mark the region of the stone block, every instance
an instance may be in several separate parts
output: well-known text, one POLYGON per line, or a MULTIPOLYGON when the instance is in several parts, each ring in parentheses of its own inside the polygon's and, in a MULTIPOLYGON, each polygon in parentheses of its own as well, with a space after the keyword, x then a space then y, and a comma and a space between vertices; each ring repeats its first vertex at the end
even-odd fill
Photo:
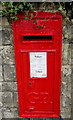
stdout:
POLYGON ((3 46, 0 46, 0 64, 2 64, 2 58, 3 48, 4 50, 3 46))
POLYGON ((73 24, 71 27, 71 42, 73 45, 73 24))
POLYGON ((16 118, 19 118, 18 109, 16 108, 4 108, 2 109, 3 117, 4 118, 13 118, 13 120, 16 118))
POLYGON ((9 107, 9 108, 14 106, 13 101, 13 93, 11 92, 2 92, 2 99, 3 107, 9 107))
POLYGON ((6 17, 3 17, 2 20, 2 25, 3 27, 8 26, 9 26, 9 22, 8 22, 6 17))
POLYGON ((70 42, 71 44, 71 24, 69 22, 63 21, 63 36, 62 40, 63 38, 63 43, 69 44, 70 42))
POLYGON ((12 29, 9 27, 5 28, 2 30, 2 41, 3 45, 13 45, 13 36, 12 29))
POLYGON ((71 80, 72 86, 71 86, 73 90, 73 67, 72 65, 72 69, 71 80))
POLYGON ((62 68, 62 72, 64 76, 71 76, 71 65, 63 65, 62 68))
POLYGON ((64 94, 62 94, 61 97, 61 106, 64 107, 71 107, 71 98, 68 97, 64 94))
POLYGON ((2 55, 0 55, 0 66, 2 63, 2 55))
POLYGON ((12 81, 12 82, 16 80, 15 70, 15 66, 13 65, 3 65, 4 71, 4 80, 7 81, 12 81))
POLYGON ((71 73, 72 73, 71 69, 71 65, 63 65, 62 68, 62 74, 61 87, 61 116, 64 118, 66 118, 66 113, 67 115, 67 117, 70 118, 71 116, 71 73), (67 109, 65 108, 69 108, 69 110, 67 109))
POLYGON ((73 47, 71 50, 71 63, 73 66, 73 47))
POLYGON ((14 92, 14 107, 18 107, 18 93, 16 92, 14 92))
POLYGON ((2 100, 2 92, 0 92, 0 110, 3 105, 2 100))
POLYGON ((2 120, 2 109, 0 109, 0 120, 2 120))
POLYGON ((67 64, 71 64, 71 45, 69 44, 63 44, 62 49, 62 63, 63 65, 67 64))
POLYGON ((0 22, 0 31, 2 31, 2 24, 0 22))
POLYGON ((14 60, 15 62, 14 57, 14 51, 12 46, 5 46, 3 52, 3 63, 6 64, 15 64, 15 63, 14 60))
POLYGON ((0 29, 0 46, 2 46, 2 31, 0 29))
POLYGON ((71 120, 71 112, 61 112, 61 116, 64 120, 64 118, 68 120, 70 118, 71 120))
POLYGON ((11 92, 17 91, 17 83, 15 82, 3 82, 2 85, 2 91, 4 92, 9 91, 13 91, 11 92))
POLYGON ((0 82, 3 81, 3 78, 2 71, 3 73, 2 69, 2 65, 0 65, 0 82))
POLYGON ((0 92, 2 92, 2 82, 0 82, 0 92))

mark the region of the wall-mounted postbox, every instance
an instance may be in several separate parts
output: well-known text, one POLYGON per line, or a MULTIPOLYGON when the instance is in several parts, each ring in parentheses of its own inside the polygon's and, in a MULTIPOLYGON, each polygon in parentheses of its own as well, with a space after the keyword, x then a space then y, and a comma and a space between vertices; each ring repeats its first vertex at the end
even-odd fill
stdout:
POLYGON ((59 118, 60 116, 60 88, 61 60, 61 55, 62 35, 62 16, 58 13, 52 13, 41 12, 37 13, 33 13, 35 18, 26 20, 24 19, 25 15, 23 14, 19 15, 20 19, 13 22, 14 40, 15 57, 16 65, 16 70, 18 89, 18 96, 20 116, 23 117, 36 117, 55 118, 59 118), (36 22, 36 23, 34 22, 35 20, 36 22))

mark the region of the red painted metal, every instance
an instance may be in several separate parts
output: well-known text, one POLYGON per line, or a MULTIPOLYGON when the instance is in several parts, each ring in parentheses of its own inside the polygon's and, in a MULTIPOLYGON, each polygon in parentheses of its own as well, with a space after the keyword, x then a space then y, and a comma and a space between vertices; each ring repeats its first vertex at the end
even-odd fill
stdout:
POLYGON ((18 89, 18 97, 19 105, 20 117, 36 117, 55 118, 59 118, 60 116, 60 90, 61 64, 61 58, 62 40, 62 16, 58 13, 53 13, 39 12, 38 14, 34 13, 35 17, 31 20, 25 20, 23 19, 25 15, 23 14, 18 15, 21 19, 14 21, 12 25, 13 25, 14 37, 14 46, 15 52, 16 70, 17 79, 18 89), (30 75, 30 52, 46 52, 47 56, 47 77, 41 78, 42 77, 36 78, 38 77, 31 78, 30 75), (31 21, 33 21, 35 20, 37 21, 37 25, 46 26, 46 28, 39 28, 31 21), (50 36, 50 40, 48 37, 45 36, 50 36))

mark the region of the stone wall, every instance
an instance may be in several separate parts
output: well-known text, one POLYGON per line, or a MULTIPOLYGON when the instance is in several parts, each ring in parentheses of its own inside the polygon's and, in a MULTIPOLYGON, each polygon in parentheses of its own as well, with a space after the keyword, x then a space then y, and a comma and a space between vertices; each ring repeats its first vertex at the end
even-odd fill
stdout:
MULTIPOLYGON (((0 118, 2 115, 2 118, 19 118, 18 100, 17 89, 16 75, 15 70, 14 50, 13 45, 13 38, 12 29, 8 22, 7 22, 6 18, 3 18, 2 23, 2 31, 0 28, 0 34, 2 37, 2 38, 0 37, 0 118)), ((71 73, 71 68, 73 68, 73 58, 72 54, 73 52, 72 47, 73 49, 72 41, 73 35, 71 39, 71 36, 73 33, 71 33, 71 28, 72 24, 71 23, 67 21, 63 21, 63 39, 62 56, 62 71, 61 88, 61 117, 64 118, 71 118, 71 111, 72 107, 71 100, 71 74, 73 71, 71 73)), ((26 120, 28 119, 27 117, 26 120)))

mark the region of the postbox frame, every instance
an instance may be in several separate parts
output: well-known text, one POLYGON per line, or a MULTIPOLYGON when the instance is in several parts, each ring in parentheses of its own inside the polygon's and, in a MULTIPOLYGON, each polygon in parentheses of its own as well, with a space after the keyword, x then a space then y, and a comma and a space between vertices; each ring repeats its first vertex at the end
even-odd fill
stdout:
MULTIPOLYGON (((21 38, 23 37, 21 36, 33 36, 37 35, 37 36, 41 35, 41 34, 34 32, 36 33, 32 33, 32 31, 30 34, 26 33, 21 33, 19 36, 19 34, 16 30, 17 24, 19 21, 23 21, 25 22, 27 21, 22 19, 23 17, 24 19, 24 14, 18 15, 19 17, 23 20, 18 20, 14 21, 12 25, 13 25, 14 37, 14 49, 15 53, 16 69, 17 80, 18 86, 18 92, 19 106, 20 116, 23 117, 36 117, 51 118, 59 118, 60 116, 60 84, 61 80, 60 82, 61 78, 61 62, 62 50, 61 52, 62 46, 62 16, 58 13, 48 13, 44 12, 46 13, 38 13, 38 16, 34 18, 36 19, 39 18, 40 20, 43 14, 43 18, 42 18, 43 20, 45 16, 48 20, 49 18, 49 17, 53 16, 55 17, 49 19, 56 19, 61 22, 59 23, 60 27, 59 25, 60 28, 60 32, 59 37, 60 37, 59 42, 59 54, 56 59, 56 54, 57 50, 49 50, 51 49, 47 50, 24 50, 22 46, 22 50, 20 46, 22 45, 23 47, 23 44, 35 44, 38 42, 36 41, 31 41, 31 43, 28 42, 30 41, 22 42, 21 38), (35 114, 35 112, 31 113, 30 112, 26 113, 24 111, 24 100, 23 102, 24 97, 22 85, 23 85, 23 81, 22 72, 19 68, 19 66, 21 67, 23 66, 21 62, 23 62, 20 59, 20 55, 22 58, 22 54, 26 53, 29 53, 30 52, 50 52, 48 53, 53 52, 55 55, 55 60, 59 57, 60 57, 58 62, 59 68, 58 70, 60 71, 58 73, 59 79, 57 82, 55 78, 54 80, 54 104, 53 102, 54 106, 53 104, 54 109, 53 109, 54 111, 45 112, 45 113, 43 112, 35 114), (20 39, 18 42, 19 37, 20 39)), ((54 44, 55 41, 54 40, 52 41, 47 42, 46 40, 46 45, 47 44, 54 44)), ((44 44, 45 42, 39 41, 38 44, 44 44)), ((48 35, 48 33, 43 32, 42 36, 43 35, 48 35)), ((51 34, 49 31, 49 35, 53 35, 54 36, 53 30, 51 34)), ((30 73, 30 69, 28 64, 28 69, 29 67, 28 73, 30 73)), ((33 78, 34 81, 34 79, 36 80, 37 78, 33 78)), ((57 76, 57 73, 54 74, 57 76)), ((28 58, 29 58, 29 54, 28 54, 28 58)), ((38 31, 40 30, 35 30, 38 31)), ((42 77, 41 80, 43 79, 42 77)), ((39 77, 38 79, 40 79, 39 77)), ((46 77, 45 79, 47 79, 46 77)), ((56 73, 56 70, 55 71, 56 73)))

